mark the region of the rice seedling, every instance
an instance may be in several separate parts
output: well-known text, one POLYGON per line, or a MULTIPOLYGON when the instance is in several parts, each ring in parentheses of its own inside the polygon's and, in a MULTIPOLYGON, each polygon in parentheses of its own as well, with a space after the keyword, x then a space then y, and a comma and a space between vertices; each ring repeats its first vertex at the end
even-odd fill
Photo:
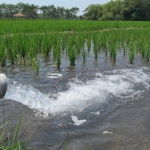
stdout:
POLYGON ((88 52, 89 50, 90 52, 91 46, 91 40, 92 42, 91 36, 88 36, 87 41, 88 52))
POLYGON ((68 34, 61 34, 60 37, 61 37, 60 41, 62 50, 66 50, 65 49, 67 46, 68 38, 69 38, 68 34))
POLYGON ((70 38, 68 42, 67 53, 69 57, 70 62, 70 66, 74 66, 75 64, 76 54, 76 50, 74 45, 72 44, 74 43, 73 38, 70 38))
POLYGON ((57 65, 57 69, 59 70, 60 69, 61 59, 61 49, 59 43, 56 48, 56 55, 57 59, 56 57, 57 61, 56 63, 57 65))
POLYGON ((133 64, 133 62, 135 55, 135 43, 134 42, 130 42, 129 53, 128 51, 129 57, 129 63, 132 64, 133 64))
POLYGON ((97 43, 95 43, 93 48, 95 56, 96 60, 98 56, 98 48, 97 43))
POLYGON ((83 61, 85 62, 87 55, 85 49, 83 49, 82 52, 83 61))
POLYGON ((12 65, 14 65, 15 57, 15 50, 13 46, 14 46, 13 43, 13 38, 11 37, 7 37, 5 38, 6 46, 6 50, 8 54, 9 59, 12 65))
POLYGON ((39 71, 39 67, 38 54, 39 50, 38 49, 38 45, 35 40, 34 37, 30 36, 28 40, 30 41, 28 45, 26 45, 26 61, 25 59, 26 64, 31 64, 35 71, 38 72, 39 71))
POLYGON ((5 46, 3 38, 1 38, 0 41, 0 63, 3 68, 6 64, 6 55, 7 55, 5 50, 5 46))
POLYGON ((108 44, 109 44, 109 49, 110 57, 113 58, 114 63, 116 61, 117 49, 117 42, 115 38, 111 37, 111 38, 108 44))
POLYGON ((107 49, 107 45, 109 37, 108 32, 102 32, 100 36, 100 47, 104 48, 102 49, 107 49))
POLYGON ((146 42, 144 46, 144 56, 147 61, 149 61, 150 57, 150 47, 149 43, 146 42))
POLYGON ((18 49, 18 53, 21 58, 21 61, 25 62, 23 63, 25 64, 26 63, 26 59, 27 53, 29 50, 29 46, 30 42, 28 37, 26 36, 24 36, 20 34, 19 36, 18 34, 17 45, 18 49))
POLYGON ((40 34, 38 34, 34 36, 35 40, 39 50, 42 48, 42 44, 43 38, 44 36, 40 34))
POLYGON ((45 34, 43 37, 42 44, 41 42, 42 52, 46 55, 44 56, 48 56, 52 46, 52 42, 53 42, 51 37, 49 36, 51 35, 45 34))

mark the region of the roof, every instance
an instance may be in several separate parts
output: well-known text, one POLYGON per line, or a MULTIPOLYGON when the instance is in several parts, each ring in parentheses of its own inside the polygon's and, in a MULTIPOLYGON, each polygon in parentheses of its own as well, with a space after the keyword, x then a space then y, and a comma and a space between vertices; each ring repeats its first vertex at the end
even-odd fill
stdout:
POLYGON ((24 15, 20 13, 18 13, 13 16, 17 17, 24 17, 24 15))

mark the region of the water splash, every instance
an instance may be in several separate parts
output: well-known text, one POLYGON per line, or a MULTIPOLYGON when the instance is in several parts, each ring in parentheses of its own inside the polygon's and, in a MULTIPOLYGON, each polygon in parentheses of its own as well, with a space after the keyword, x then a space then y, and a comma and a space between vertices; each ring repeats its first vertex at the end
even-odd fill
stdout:
POLYGON ((135 70, 131 69, 120 69, 112 71, 108 71, 103 73, 97 73, 96 72, 94 80, 90 80, 85 83, 77 79, 69 83, 70 87, 68 91, 63 92, 59 92, 56 96, 56 99, 51 98, 50 99, 48 95, 41 93, 41 92, 30 85, 23 85, 9 79, 8 91, 5 97, 6 98, 15 100, 22 103, 22 104, 26 105, 32 109, 36 112, 36 115, 48 116, 49 114, 54 115, 60 114, 64 114, 64 115, 70 112, 74 112, 81 111, 88 107, 93 105, 94 104, 99 104, 103 102, 107 101, 107 99, 108 95, 112 95, 118 98, 123 99, 132 99, 140 97, 144 91, 148 89, 150 86, 150 78, 149 74, 144 72, 145 68, 135 70))

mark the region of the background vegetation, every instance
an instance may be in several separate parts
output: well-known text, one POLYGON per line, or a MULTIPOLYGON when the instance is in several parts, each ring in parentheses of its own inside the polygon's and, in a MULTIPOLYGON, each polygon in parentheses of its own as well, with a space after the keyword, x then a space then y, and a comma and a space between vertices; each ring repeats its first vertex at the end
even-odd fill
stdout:
POLYGON ((87 7, 84 12, 84 17, 85 19, 94 20, 135 20, 133 21, 142 20, 150 20, 150 0, 114 0, 116 1, 111 0, 110 2, 103 5, 97 4, 95 5, 93 4, 87 7))
POLYGON ((150 0, 111 0, 110 2, 102 5, 98 4, 92 4, 87 7, 84 11, 82 16, 78 16, 77 14, 79 10, 79 8, 75 7, 70 8, 72 9, 67 9, 63 7, 55 7, 54 5, 42 6, 41 7, 33 4, 26 4, 21 2, 15 5, 11 4, 0 4, 0 18, 2 19, 15 18, 14 15, 15 14, 19 12, 26 16, 24 16, 24 18, 29 19, 36 19, 40 18, 45 19, 77 19, 98 20, 132 20, 137 21, 142 20, 150 20, 150 0))

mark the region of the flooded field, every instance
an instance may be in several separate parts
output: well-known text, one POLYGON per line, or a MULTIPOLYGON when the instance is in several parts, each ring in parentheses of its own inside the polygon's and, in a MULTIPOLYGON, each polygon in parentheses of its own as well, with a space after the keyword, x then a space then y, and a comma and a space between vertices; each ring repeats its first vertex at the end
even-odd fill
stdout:
POLYGON ((122 150, 126 149, 131 150, 149 150, 150 129, 149 131, 150 121, 149 113, 150 109, 149 99, 150 81, 150 70, 149 63, 143 59, 141 55, 136 54, 132 65, 129 65, 129 57, 125 57, 122 51, 117 52, 116 61, 114 62, 111 57, 105 55, 105 52, 101 52, 97 59, 94 57, 94 53, 91 51, 87 57, 87 61, 83 61, 82 56, 76 58, 75 66, 70 66, 70 63, 68 59, 62 59, 60 70, 58 71, 51 58, 39 54, 40 65, 39 72, 35 73, 31 66, 17 65, 12 66, 8 61, 7 64, 2 71, 8 76, 8 90, 4 100, 0 102, 0 124, 8 120, 13 128, 17 123, 23 111, 24 115, 20 130, 20 139, 22 140, 29 141, 28 147, 31 149, 35 148, 41 150, 108 150, 122 150))

